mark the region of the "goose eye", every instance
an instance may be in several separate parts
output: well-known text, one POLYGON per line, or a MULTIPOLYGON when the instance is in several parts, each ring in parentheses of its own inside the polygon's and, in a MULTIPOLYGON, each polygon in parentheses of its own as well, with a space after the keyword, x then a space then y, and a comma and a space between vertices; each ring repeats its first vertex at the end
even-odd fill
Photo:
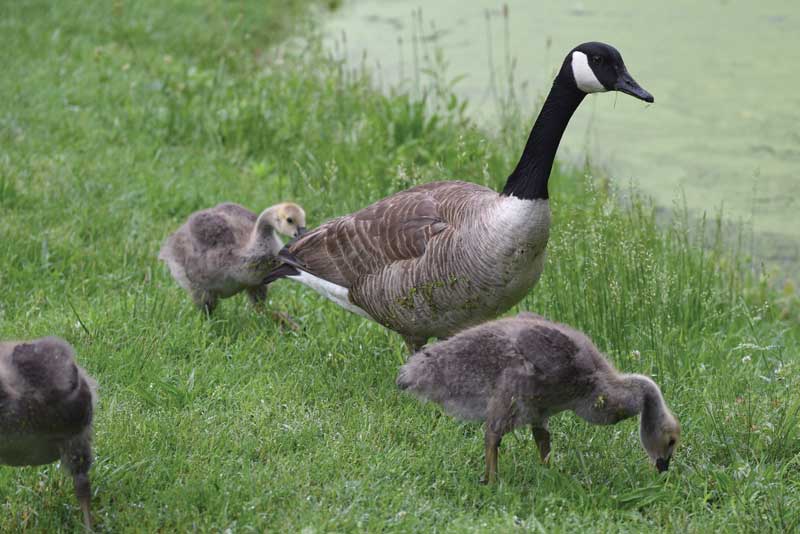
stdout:
POLYGON ((602 65, 603 61, 603 59, 601 56, 595 55, 593 56, 592 57, 592 62, 596 65, 602 65))
POLYGON ((287 223, 289 224, 293 224, 293 218, 289 217, 288 219, 287 217, 287 223))

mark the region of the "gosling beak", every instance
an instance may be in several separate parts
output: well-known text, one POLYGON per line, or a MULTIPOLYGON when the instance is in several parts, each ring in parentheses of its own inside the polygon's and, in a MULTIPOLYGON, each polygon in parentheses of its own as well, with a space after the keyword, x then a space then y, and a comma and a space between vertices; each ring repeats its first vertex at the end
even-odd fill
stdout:
POLYGON ((294 237, 296 238, 301 236, 307 232, 307 228, 305 227, 298 227, 296 232, 295 233, 294 237))
POLYGON ((659 473, 661 473, 667 471, 669 467, 670 458, 662 459, 664 458, 658 458, 656 461, 656 467, 659 473))
POLYGON ((621 73, 614 87, 614 89, 642 100, 649 103, 654 103, 654 96, 642 88, 631 76, 625 68, 621 73))

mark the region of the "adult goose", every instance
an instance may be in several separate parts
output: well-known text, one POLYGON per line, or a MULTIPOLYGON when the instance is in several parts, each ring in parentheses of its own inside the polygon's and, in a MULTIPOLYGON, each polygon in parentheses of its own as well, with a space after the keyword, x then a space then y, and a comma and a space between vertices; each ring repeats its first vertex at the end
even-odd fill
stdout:
POLYGON ((433 336, 443 338, 470 326, 495 317, 519 302, 542 274, 549 231, 548 179, 560 139, 573 113, 587 94, 616 90, 653 103, 653 96, 639 86, 629 74, 618 50, 607 44, 589 41, 574 48, 566 57, 531 132, 522 155, 501 193, 473 183, 454 181, 427 183, 392 195, 354 213, 327 222, 284 247, 278 256, 282 264, 266 277, 265 284, 284 276, 305 284, 346 309, 369 318, 401 334, 413 352, 433 336))

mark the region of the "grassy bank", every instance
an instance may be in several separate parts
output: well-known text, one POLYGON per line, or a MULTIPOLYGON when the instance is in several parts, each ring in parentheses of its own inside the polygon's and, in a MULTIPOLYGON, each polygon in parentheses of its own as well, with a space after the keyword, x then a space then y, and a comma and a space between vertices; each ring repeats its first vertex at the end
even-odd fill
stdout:
MULTIPOLYGON (((480 427, 460 424, 394 390, 394 376, 404 356, 400 338, 341 310, 300 287, 281 282, 271 290, 272 307, 287 311, 303 325, 301 333, 282 333, 268 317, 253 313, 242 297, 224 301, 211 321, 202 319, 156 259, 161 240, 191 212, 228 199, 258 209, 287 198, 304 204, 312 225, 410 185, 435 179, 465 179, 499 187, 518 154, 527 132, 511 127, 501 139, 490 137, 467 122, 447 95, 431 95, 427 103, 374 91, 365 75, 351 73, 319 51, 314 39, 285 41, 287 35, 305 33, 303 2, 148 2, 4 4, 0 18, 3 74, 0 87, 0 339, 59 334, 75 345, 81 361, 103 386, 96 422, 95 515, 99 531, 341 531, 644 530, 790 530, 800 525, 800 335, 797 303, 742 273, 740 262, 718 240, 702 248, 679 215, 669 227, 658 228, 652 208, 642 198, 623 209, 603 180, 557 169, 552 182, 554 225, 544 277, 522 306, 585 329, 622 369, 652 374, 683 424, 685 439, 667 476, 658 476, 646 463, 633 420, 608 428, 590 427, 569 414, 552 421, 554 456, 551 468, 538 467, 534 442, 525 431, 504 440, 498 487, 479 486, 483 439, 480 427)), ((0 468, 0 531, 67 531, 81 528, 69 480, 54 466, 20 469, 0 468)))

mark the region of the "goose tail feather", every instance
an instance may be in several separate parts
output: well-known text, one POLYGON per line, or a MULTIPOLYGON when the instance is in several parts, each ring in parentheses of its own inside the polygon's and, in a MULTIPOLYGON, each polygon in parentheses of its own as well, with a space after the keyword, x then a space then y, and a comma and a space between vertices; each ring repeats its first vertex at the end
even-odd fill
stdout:
POLYGON ((293 266, 286 264, 282 264, 277 267, 268 273, 263 281, 263 285, 267 285, 281 278, 289 276, 294 276, 300 274, 300 271, 293 266))
POLYGON ((299 275, 301 270, 305 270, 303 262, 299 260, 289 251, 288 247, 284 247, 279 252, 277 258, 280 262, 280 265, 268 273, 262 283, 266 286, 275 280, 289 276, 294 276, 299 275))

